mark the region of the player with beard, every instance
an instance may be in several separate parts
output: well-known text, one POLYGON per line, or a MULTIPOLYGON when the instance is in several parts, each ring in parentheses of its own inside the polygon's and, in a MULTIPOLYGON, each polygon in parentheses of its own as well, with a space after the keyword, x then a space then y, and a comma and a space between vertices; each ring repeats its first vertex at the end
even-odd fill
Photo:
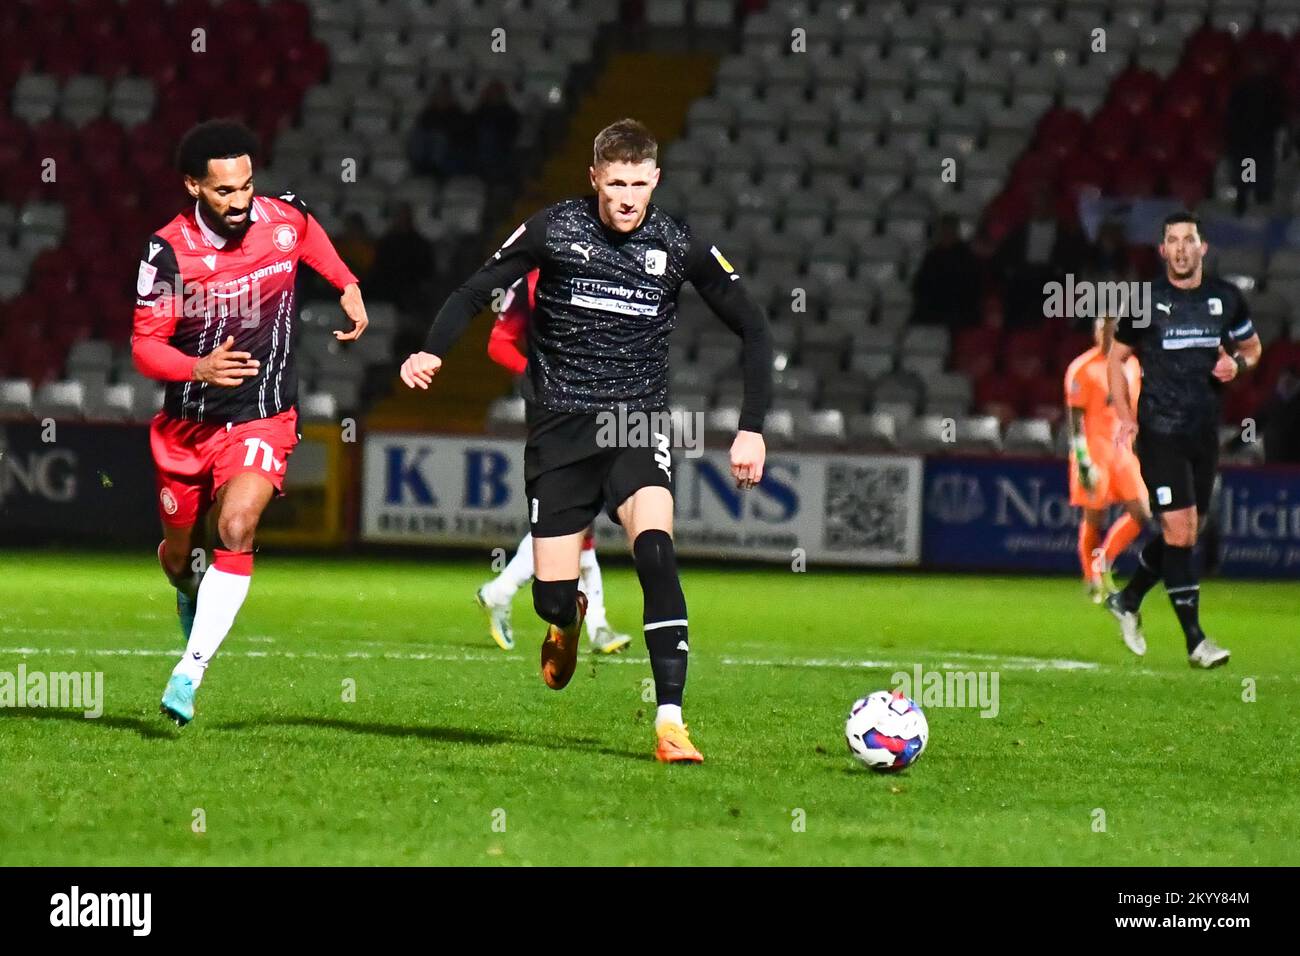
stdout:
POLYGON ((1200 236, 1198 219, 1187 211, 1168 215, 1163 224, 1159 251, 1166 273, 1152 283, 1150 316, 1121 318, 1108 357, 1108 375, 1113 408, 1119 419, 1116 444, 1134 444, 1152 509, 1159 517, 1161 530, 1142 550, 1137 571, 1124 589, 1108 597, 1105 604, 1119 621, 1124 642, 1138 656, 1146 652, 1139 611, 1144 595, 1162 578, 1183 631, 1190 665, 1208 669, 1226 663, 1231 653, 1204 635, 1199 622, 1199 581, 1193 555, 1200 523, 1208 514, 1217 471, 1220 394, 1225 384, 1259 363, 1262 348, 1243 297, 1235 285, 1203 275, 1203 259, 1209 246, 1200 236), (1124 364, 1131 355, 1136 355, 1142 367, 1142 388, 1135 419, 1124 364))
POLYGON ((340 303, 353 328, 333 333, 340 342, 356 340, 369 324, 356 277, 346 268, 321 227, 292 192, 273 198, 254 195, 253 162, 258 150, 255 135, 238 123, 211 120, 190 130, 180 142, 176 161, 192 205, 147 239, 137 274, 132 350, 135 366, 146 376, 166 383, 164 408, 152 420, 150 435, 164 535, 158 558, 175 591, 186 647, 166 686, 160 710, 181 727, 194 718, 194 693, 247 596, 252 575, 254 538, 263 509, 283 487, 288 458, 297 442, 297 380, 293 349, 297 310, 294 287, 300 259, 342 291, 340 303), (205 543, 204 524, 210 510, 217 536, 210 567, 202 574, 193 567, 193 551, 205 543))

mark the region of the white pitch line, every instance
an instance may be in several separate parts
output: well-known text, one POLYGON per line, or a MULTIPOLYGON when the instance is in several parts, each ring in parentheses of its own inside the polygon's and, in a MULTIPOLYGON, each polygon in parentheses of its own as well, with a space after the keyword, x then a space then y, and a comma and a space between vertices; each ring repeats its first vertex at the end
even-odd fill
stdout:
MULTIPOLYGON (((444 662, 507 662, 523 659, 512 655, 464 653, 391 651, 381 652, 364 651, 334 652, 271 650, 232 650, 221 652, 221 657, 268 658, 343 661, 352 660, 433 661, 444 662)), ((853 660, 826 658, 753 659, 724 656, 719 661, 728 666, 862 669, 913 668, 918 661, 884 660, 853 660)), ((154 648, 60 648, 0 647, 0 654, 28 656, 68 654, 75 655, 142 657, 176 657, 180 651, 154 648)), ((978 655, 1006 670, 1067 670, 1098 670, 1099 664, 1080 661, 1027 658, 999 658, 995 655, 978 655)), ((648 663, 647 657, 620 655, 603 658, 601 663, 637 665, 648 663)), ((943 661, 940 668, 956 670, 958 665, 943 661)), ((244 640, 258 640, 246 636, 244 640)))

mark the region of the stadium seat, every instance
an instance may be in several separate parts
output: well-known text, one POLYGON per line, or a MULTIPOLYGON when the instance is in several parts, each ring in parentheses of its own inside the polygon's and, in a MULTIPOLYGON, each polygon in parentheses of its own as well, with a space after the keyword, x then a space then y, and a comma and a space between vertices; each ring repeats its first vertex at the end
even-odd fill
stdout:
POLYGON ((39 418, 81 418, 85 402, 86 390, 83 384, 77 381, 58 381, 48 383, 37 389, 32 402, 33 414, 39 418))
POLYGON ((1026 455, 1047 456, 1054 454, 1054 446, 1051 423, 1043 419, 1016 419, 1007 425, 1002 447, 1005 453, 1026 455))
MULTIPOLYGON (((303 396, 300 401, 300 408, 305 422, 336 423, 339 419, 340 411, 334 396, 328 393, 312 392, 303 396)), ((489 411, 489 423, 494 422, 489 411)))
POLYGON ((844 413, 836 407, 808 412, 798 423, 797 440, 799 447, 811 450, 837 450, 845 445, 847 438, 844 413))
POLYGON ((847 446, 855 451, 868 452, 891 451, 898 448, 898 440, 896 424, 893 417, 882 412, 850 414, 846 420, 847 446))
POLYGON ((32 416, 33 406, 33 391, 31 383, 25 379, 0 379, 0 416, 25 418, 32 416))
POLYGON ((87 390, 83 412, 87 420, 123 422, 132 420, 135 412, 135 387, 129 383, 117 383, 98 390, 87 390))
POLYGON ((956 429, 958 450, 964 451, 996 452, 1001 450, 1002 444, 999 420, 993 416, 976 416, 958 420, 956 429))

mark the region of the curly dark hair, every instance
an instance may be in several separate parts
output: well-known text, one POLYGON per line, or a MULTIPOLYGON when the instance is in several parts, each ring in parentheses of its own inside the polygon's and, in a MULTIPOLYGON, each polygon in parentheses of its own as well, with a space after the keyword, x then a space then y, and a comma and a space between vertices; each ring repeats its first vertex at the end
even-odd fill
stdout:
POLYGON ((208 173, 208 162, 212 159, 229 158, 246 155, 255 160, 259 151, 258 137, 243 124, 233 120, 214 119, 199 124, 191 128, 182 138, 176 151, 176 165, 179 171, 196 179, 203 179, 208 173))

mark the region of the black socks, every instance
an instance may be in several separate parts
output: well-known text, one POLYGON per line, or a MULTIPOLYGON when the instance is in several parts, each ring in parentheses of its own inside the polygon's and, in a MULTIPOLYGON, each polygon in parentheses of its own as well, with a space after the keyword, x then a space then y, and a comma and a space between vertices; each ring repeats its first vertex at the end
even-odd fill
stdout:
POLYGON ((633 545, 633 555, 644 598, 645 639, 651 662, 658 705, 682 705, 686 677, 688 652, 686 605, 678 574, 672 538, 665 531, 654 529, 639 533, 633 545))

